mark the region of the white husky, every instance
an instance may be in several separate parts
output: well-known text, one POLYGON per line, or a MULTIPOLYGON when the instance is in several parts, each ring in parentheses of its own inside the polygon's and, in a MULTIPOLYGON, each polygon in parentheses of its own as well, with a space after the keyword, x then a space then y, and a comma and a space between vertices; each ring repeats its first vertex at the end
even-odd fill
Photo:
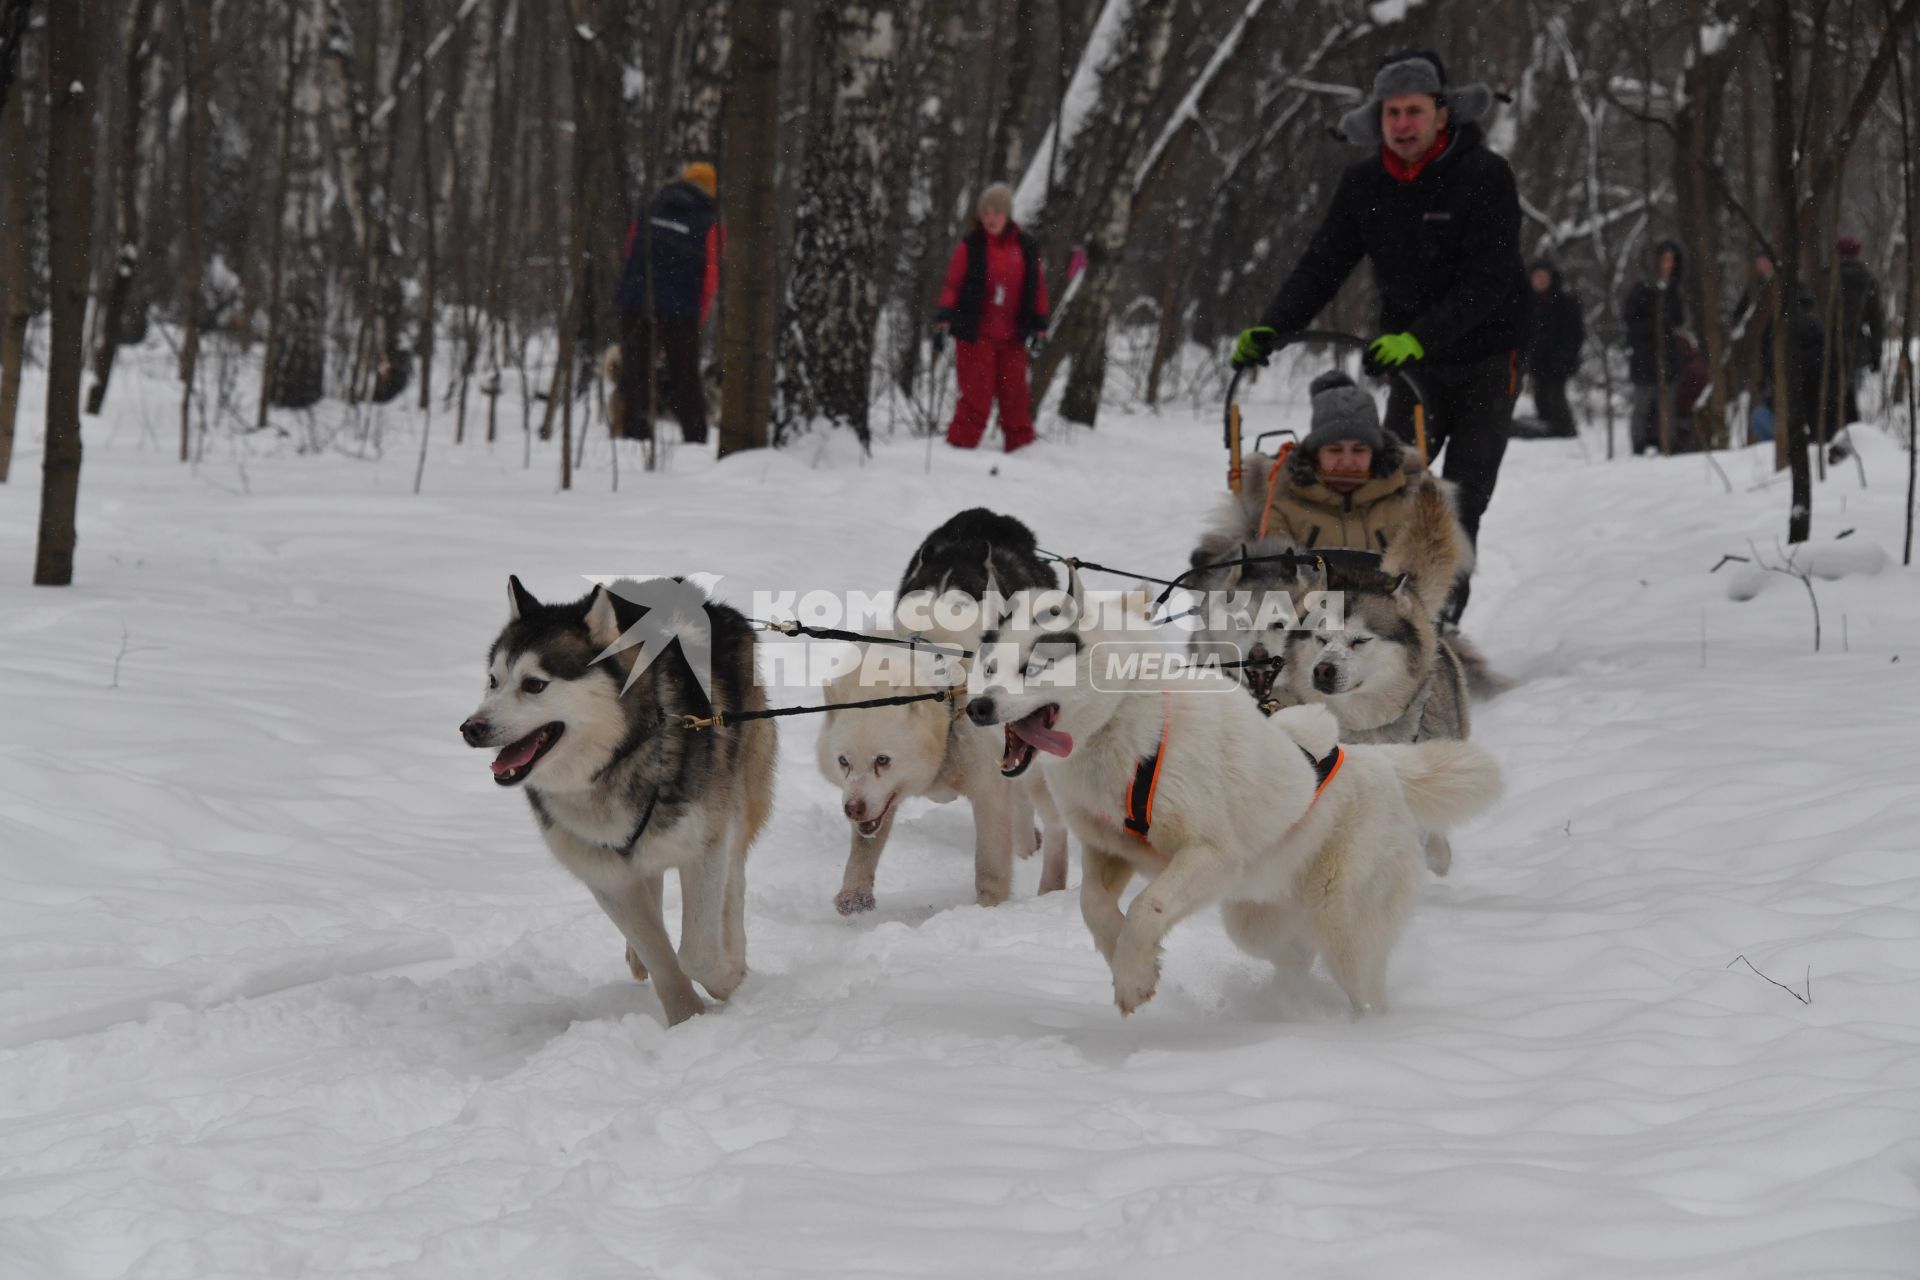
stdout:
POLYGON ((1150 1001, 1157 988, 1162 938, 1176 923, 1205 906, 1221 902, 1228 934, 1241 949, 1285 969, 1306 970, 1318 953, 1358 1014, 1383 1010, 1386 961, 1421 880, 1421 832, 1452 827, 1493 803, 1501 782, 1490 755, 1466 742, 1338 747, 1335 717, 1321 706, 1288 707, 1268 719, 1235 683, 1218 674, 1152 679, 1124 665, 1143 638, 1125 619, 1144 616, 1144 594, 1091 619, 1076 577, 1066 600, 1033 601, 1018 620, 985 636, 966 712, 977 724, 1005 726, 1003 772, 1019 774, 1040 754, 1052 797, 1084 849, 1081 911, 1113 974, 1115 1001, 1124 1015, 1150 1001), (1135 873, 1150 881, 1123 913, 1121 896, 1135 873))
POLYGON ((827 682, 827 712, 818 743, 818 764, 827 780, 841 787, 844 813, 852 827, 851 848, 835 906, 844 915, 873 909, 875 874, 901 800, 922 795, 941 803, 965 796, 972 806, 975 828, 975 888, 980 906, 998 905, 1010 895, 1013 858, 1045 849, 1040 893, 1066 888, 1068 835, 1039 777, 1010 782, 998 769, 1000 734, 972 724, 962 712, 963 697, 845 710, 845 703, 941 691, 962 694, 966 678, 964 662, 938 680, 905 659, 929 657, 896 648, 890 653, 877 647, 864 648, 859 666, 827 682), (1044 837, 1035 841, 1034 815, 1037 809, 1045 825, 1044 837))

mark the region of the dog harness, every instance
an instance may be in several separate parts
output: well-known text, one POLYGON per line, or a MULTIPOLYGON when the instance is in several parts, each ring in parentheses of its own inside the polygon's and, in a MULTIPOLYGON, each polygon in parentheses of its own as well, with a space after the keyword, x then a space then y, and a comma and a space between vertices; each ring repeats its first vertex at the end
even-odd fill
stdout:
MULTIPOLYGON (((1151 828, 1153 804, 1171 721, 1171 695, 1163 691, 1163 721, 1160 739, 1153 752, 1140 760, 1125 792, 1123 826, 1143 841, 1147 840, 1151 828)), ((1304 747, 1299 748, 1315 772, 1317 784, 1308 808, 1317 801, 1344 764, 1344 751, 1336 744, 1325 757, 1317 758, 1304 747)))

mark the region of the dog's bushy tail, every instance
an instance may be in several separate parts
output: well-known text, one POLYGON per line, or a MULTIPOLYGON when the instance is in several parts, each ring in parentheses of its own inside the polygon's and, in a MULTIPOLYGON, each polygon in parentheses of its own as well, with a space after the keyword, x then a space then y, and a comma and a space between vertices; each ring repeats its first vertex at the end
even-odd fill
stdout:
POLYGON ((1452 505, 1440 481, 1424 476, 1415 487, 1407 519, 1383 557, 1382 569, 1390 575, 1407 574, 1429 614, 1437 613, 1445 602, 1457 576, 1472 566, 1473 549, 1457 520, 1452 505))
POLYGON ((1513 680, 1495 671, 1483 653, 1461 633, 1453 632, 1446 637, 1446 643, 1453 653, 1464 676, 1469 693, 1476 699, 1489 699, 1507 691, 1515 685, 1513 680))
POLYGON ((1426 831, 1450 830, 1490 807, 1502 792, 1502 779, 1497 763, 1487 751, 1466 741, 1437 739, 1417 744, 1379 746, 1372 749, 1386 756, 1400 779, 1407 804, 1417 824, 1426 831))

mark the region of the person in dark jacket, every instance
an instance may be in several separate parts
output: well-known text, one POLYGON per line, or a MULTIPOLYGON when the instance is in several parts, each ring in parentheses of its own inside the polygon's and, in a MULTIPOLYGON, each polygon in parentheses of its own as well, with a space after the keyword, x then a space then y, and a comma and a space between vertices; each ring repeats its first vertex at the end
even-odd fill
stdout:
POLYGON ((1879 371, 1883 360, 1884 316, 1879 289, 1871 270, 1860 258, 1862 243, 1853 235, 1841 235, 1836 246, 1839 256, 1839 286, 1838 335, 1842 348, 1839 358, 1846 377, 1846 418, 1850 422, 1858 418, 1857 392, 1862 373, 1867 370, 1879 371))
MULTIPOLYGON (((1772 440, 1777 430, 1784 429, 1775 406, 1775 318, 1780 309, 1780 282, 1770 257, 1764 253, 1755 256, 1755 279, 1735 304, 1734 325, 1736 333, 1758 324, 1758 384, 1754 391, 1750 438, 1755 441, 1772 440)), ((1820 393, 1825 352, 1825 332, 1813 294, 1802 281, 1788 319, 1787 338, 1794 348, 1796 371, 1799 379, 1798 414, 1812 436, 1819 420, 1820 393)), ((1840 408, 1836 388, 1828 382, 1831 396, 1826 431, 1831 437, 1840 408)))
POLYGON ((668 396, 686 441, 698 443, 707 439, 706 400, 700 373, 700 329, 707 318, 718 290, 719 266, 724 237, 718 218, 716 170, 710 163, 688 163, 680 178, 664 186, 629 227, 626 264, 615 296, 621 315, 618 430, 627 438, 650 439, 653 427, 650 394, 655 350, 665 356, 668 396))
POLYGON ((1676 385, 1682 354, 1676 333, 1687 320, 1681 288, 1684 260, 1682 248, 1675 240, 1663 240, 1654 246, 1657 277, 1634 284, 1623 301, 1622 318, 1629 350, 1629 373, 1634 392, 1634 409, 1630 427, 1631 446, 1636 453, 1659 447, 1661 441, 1659 424, 1661 397, 1676 385))
POLYGON ((1566 383, 1577 372, 1585 336, 1584 321, 1578 298, 1563 289, 1561 277, 1555 265, 1544 259, 1534 264, 1529 275, 1533 294, 1533 321, 1524 362, 1539 417, 1546 423, 1549 436, 1572 438, 1577 432, 1566 394, 1566 383))
MULTIPOLYGON (((1514 177, 1506 160, 1487 149, 1479 121, 1493 106, 1493 93, 1483 85, 1452 86, 1438 55, 1418 50, 1383 58, 1367 101, 1341 119, 1345 139, 1377 148, 1376 154, 1345 169, 1322 224, 1258 325, 1239 335, 1234 364, 1263 363, 1282 335, 1301 330, 1328 304, 1363 257, 1371 262, 1381 334, 1369 347, 1368 367, 1376 373, 1411 362, 1425 396, 1428 452, 1446 451, 1444 476, 1456 486, 1460 524, 1475 540, 1508 442, 1519 360, 1530 318, 1526 272, 1519 248, 1520 211, 1514 177)), ((1387 426, 1404 441, 1415 444, 1414 396, 1396 379, 1388 403, 1387 426)), ((1441 616, 1456 622, 1468 595, 1463 575, 1441 616)))
POLYGON ((1039 245, 1011 219, 1013 192, 1005 184, 994 184, 980 194, 975 224, 952 253, 940 301, 935 330, 954 337, 959 400, 945 438, 951 446, 970 449, 979 445, 996 402, 1007 453, 1034 443, 1028 376, 1028 344, 1043 340, 1049 321, 1049 306, 1039 245))

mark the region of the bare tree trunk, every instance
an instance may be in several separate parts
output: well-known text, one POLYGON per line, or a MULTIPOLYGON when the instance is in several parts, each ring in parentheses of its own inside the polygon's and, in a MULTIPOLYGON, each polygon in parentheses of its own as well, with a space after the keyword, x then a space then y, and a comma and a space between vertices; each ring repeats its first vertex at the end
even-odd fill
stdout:
POLYGON ((284 58, 284 82, 280 102, 280 135, 271 214, 273 218, 269 255, 268 324, 262 367, 262 381, 255 429, 265 429, 269 407, 273 399, 275 374, 280 348, 286 226, 292 215, 288 209, 293 153, 295 90, 299 72, 298 21, 297 10, 288 9, 284 58))
MULTIPOLYGON (((32 297, 31 230, 32 226, 31 173, 29 142, 36 115, 27 77, 22 76, 16 102, 0 102, 0 155, 14 159, 0 170, 0 285, 5 291, 4 319, 0 319, 0 483, 5 483, 9 476, 32 297)), ((18 58, 18 39, 14 40, 11 55, 18 58)), ((24 37, 24 9, 22 12, 20 37, 24 37)))
POLYGON ((97 82, 93 37, 96 0, 69 0, 50 7, 46 20, 49 99, 47 205, 50 329, 43 480, 34 581, 35 585, 67 585, 72 582, 77 501, 82 455, 79 406, 96 156, 91 117, 97 82))
POLYGON ((186 213, 185 259, 181 273, 181 306, 184 330, 179 370, 183 385, 180 409, 180 462, 189 459, 191 427, 190 419, 199 349, 201 298, 205 258, 205 173, 210 131, 209 99, 213 88, 209 78, 215 58, 211 39, 209 5, 192 0, 176 0, 182 47, 182 64, 187 105, 184 178, 186 213))
MULTIPOLYGON (((431 93, 431 69, 423 68, 415 90, 419 136, 418 164, 423 205, 424 235, 424 288, 417 339, 419 374, 419 407, 431 414, 431 380, 436 340, 437 298, 436 180, 434 172, 430 119, 431 93)), ((418 4, 415 13, 422 40, 428 39, 429 22, 425 4, 418 4)))
POLYGON ((666 160, 670 165, 713 159, 719 154, 721 117, 727 72, 730 0, 705 0, 688 4, 682 13, 682 24, 689 28, 689 53, 685 78, 676 97, 668 139, 666 160))
POLYGON ((1066 420, 1092 426, 1096 420, 1105 377, 1109 323, 1118 293, 1120 264, 1131 232, 1137 167, 1146 152, 1145 113, 1162 81, 1170 44, 1172 0, 1140 0, 1126 25, 1122 58, 1108 78, 1123 95, 1121 114, 1110 143, 1114 164, 1088 249, 1088 263, 1076 285, 1080 300, 1063 302, 1060 309, 1067 312, 1034 376, 1033 400, 1039 404, 1063 353, 1072 359, 1072 370, 1058 410, 1066 420))
POLYGON ((780 403, 775 439, 816 419, 852 429, 864 447, 870 447, 871 374, 879 295, 873 270, 847 270, 850 263, 873 263, 883 253, 877 234, 885 219, 880 204, 881 175, 892 158, 886 154, 892 103, 903 46, 904 14, 898 0, 846 0, 817 9, 816 45, 830 61, 827 73, 834 99, 815 110, 799 209, 796 214, 792 272, 783 311, 780 347, 780 403))
MULTIPOLYGON (((1035 54, 1033 37, 1039 0, 1014 0, 1011 38, 998 46, 1007 50, 1007 69, 1004 82, 1004 97, 997 102, 992 137, 982 178, 988 181, 1002 181, 1021 171, 1026 161, 1025 123, 1035 54)), ((996 4, 996 21, 1005 7, 1006 0, 996 4)))
MULTIPOLYGON (((1709 187, 1709 173, 1723 129, 1727 75, 1745 53, 1749 31, 1741 26, 1712 53, 1697 43, 1684 81, 1684 101, 1675 116, 1675 181, 1683 240, 1688 246, 1694 298, 1711 379, 1704 415, 1691 406, 1697 447, 1712 448, 1724 445, 1728 397, 1725 363, 1726 340, 1721 309, 1722 288, 1719 205, 1709 187)), ((1703 41, 1706 24, 1704 0, 1693 0, 1694 25, 1703 41)))
POLYGON ((778 128, 780 49, 780 0, 731 0, 728 91, 723 106, 722 160, 722 211, 729 238, 723 272, 721 357, 723 386, 718 455, 766 446, 771 414, 773 348, 778 308, 774 193, 778 128))
POLYGON ((1779 319, 1775 329, 1777 382, 1784 401, 1776 406, 1776 435, 1785 437, 1791 476, 1791 498, 1788 543, 1807 541, 1811 530, 1811 477, 1808 454, 1808 425, 1798 397, 1804 371, 1799 368, 1799 344, 1788 330, 1797 323, 1801 263, 1799 151, 1795 145, 1793 76, 1795 54, 1793 0, 1774 0, 1771 36, 1774 41, 1773 82, 1774 170, 1779 202, 1776 272, 1780 287, 1779 319))
POLYGON ((113 174, 118 188, 119 241, 112 278, 99 323, 100 337, 93 352, 93 383, 86 398, 85 413, 99 415, 108 389, 123 326, 124 313, 142 253, 143 223, 140 140, 147 85, 147 70, 152 54, 151 34, 155 0, 135 0, 124 35, 123 90, 127 98, 121 117, 113 174))
POLYGON ((12 100, 12 90, 18 74, 21 51, 28 29, 34 0, 0 0, 0 113, 4 113, 12 100))
MULTIPOLYGON (((573 17, 569 43, 573 88, 573 132, 574 200, 571 216, 576 323, 576 358, 589 368, 607 336, 619 333, 614 295, 623 265, 622 251, 630 207, 626 192, 625 149, 606 142, 600 135, 622 119, 620 67, 614 53, 624 46, 625 0, 569 0, 573 17)), ((583 368, 568 371, 568 387, 577 387, 583 368)))
MULTIPOLYGON (((1913 368, 1914 308, 1920 297, 1920 274, 1916 270, 1916 231, 1920 231, 1920 222, 1916 221, 1915 176, 1915 149, 1908 84, 1901 61, 1896 58, 1895 73, 1899 107, 1904 225, 1906 231, 1905 284, 1898 368, 1905 374, 1895 385, 1904 384, 1907 399, 1909 468, 1902 564, 1911 566, 1915 531, 1917 486, 1920 482, 1920 422, 1915 409, 1920 408, 1920 379, 1913 368)), ((1913 41, 1914 53, 1920 54, 1920 38, 1913 41)), ((3 478, 4 455, 0 455, 0 478, 3 478)))

